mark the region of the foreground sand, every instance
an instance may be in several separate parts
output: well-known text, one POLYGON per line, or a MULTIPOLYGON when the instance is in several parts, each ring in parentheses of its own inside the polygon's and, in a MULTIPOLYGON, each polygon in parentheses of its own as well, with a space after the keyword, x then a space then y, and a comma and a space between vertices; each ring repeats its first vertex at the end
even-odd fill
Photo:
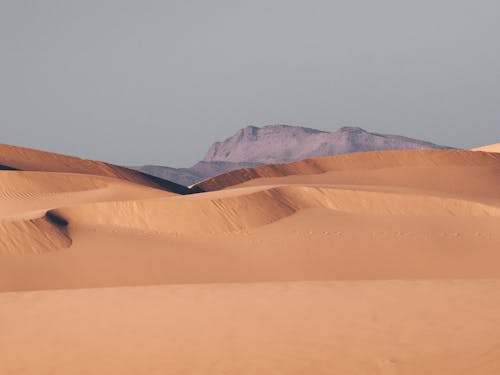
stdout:
POLYGON ((25 170, 0 170, 0 293, 0 374, 134 374, 138 373, 235 374, 498 374, 500 367, 500 153, 448 150, 408 151, 360 153, 236 171, 203 182, 197 187, 211 192, 183 196, 188 190, 164 188, 171 185, 120 169, 115 174, 86 161, 72 172, 67 157, 46 155, 35 163, 15 159, 26 151, 9 148, 10 156, 3 164, 25 170))
POLYGON ((500 281, 480 280, 469 281, 447 280, 443 281, 383 281, 181 285, 48 291, 0 294, 0 351, 2 355, 0 374, 289 374, 498 374, 500 370, 500 281))

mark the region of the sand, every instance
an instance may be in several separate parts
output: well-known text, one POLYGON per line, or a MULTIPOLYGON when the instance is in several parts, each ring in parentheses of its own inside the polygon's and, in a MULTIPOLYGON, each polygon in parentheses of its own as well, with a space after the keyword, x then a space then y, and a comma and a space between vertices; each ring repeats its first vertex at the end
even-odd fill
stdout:
POLYGON ((497 144, 494 144, 478 147, 471 150, 478 151, 489 152, 493 152, 500 153, 500 143, 495 143, 497 144))
MULTIPOLYGON (((376 175, 368 178, 371 184, 392 184, 396 181, 404 180, 414 173, 427 173, 434 170, 434 176, 430 176, 413 179, 411 186, 416 182, 421 183, 430 187, 435 187, 436 183, 432 178, 441 175, 434 167, 439 166, 439 171, 460 168, 460 172, 465 170, 462 168, 475 168, 480 167, 497 169, 500 157, 497 153, 479 152, 473 152, 462 150, 413 150, 409 151, 386 151, 364 152, 302 160, 297 162, 268 165, 257 167, 240 169, 208 179, 195 185, 207 191, 217 190, 238 185, 247 182, 254 184, 267 184, 265 179, 295 176, 318 176, 322 178, 323 174, 330 172, 345 174, 343 181, 351 181, 357 185, 360 176, 368 172, 376 175), (386 182, 375 174, 389 171, 386 182)), ((331 183, 338 183, 338 181, 327 179, 331 183)), ((447 186, 450 190, 449 180, 445 180, 447 186)), ((463 172, 456 175, 463 176, 463 172)), ((467 185, 473 184, 470 180, 467 185)))
POLYGON ((139 373, 212 374, 498 374, 500 363, 500 153, 450 150, 395 151, 360 153, 233 171, 198 184, 206 193, 183 195, 186 191, 169 191, 144 177, 78 159, 46 153, 40 158, 2 146, 11 152, 0 164, 19 170, 0 170, 0 374, 135 374, 139 373))
POLYGON ((176 285, 47 291, 0 294, 0 351, 3 357, 0 363, 0 373, 5 374, 309 374, 498 374, 500 370, 500 315, 497 310, 500 301, 498 280, 447 280, 443 281, 381 281, 176 285))
POLYGON ((188 194, 190 190, 180 185, 138 172, 130 169, 99 161, 87 160, 65 155, 31 149, 22 147, 0 144, 0 169, 14 170, 35 171, 55 172, 78 173, 110 177, 121 179, 143 185, 160 189, 179 194, 188 194))

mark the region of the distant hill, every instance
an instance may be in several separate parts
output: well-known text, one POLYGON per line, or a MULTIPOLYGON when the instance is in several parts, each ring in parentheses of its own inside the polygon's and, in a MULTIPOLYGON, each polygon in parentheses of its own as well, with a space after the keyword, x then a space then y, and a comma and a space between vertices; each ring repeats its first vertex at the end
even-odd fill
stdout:
POLYGON ((329 132, 303 127, 278 124, 261 127, 249 126, 242 129, 232 136, 221 142, 214 143, 207 152, 203 160, 189 168, 175 168, 151 165, 136 167, 140 171, 184 185, 190 185, 210 177, 236 169, 256 166, 264 164, 289 162, 312 157, 326 156, 364 151, 427 149, 435 149, 450 148, 429 142, 396 135, 388 135, 369 132, 357 127, 343 127, 334 132, 329 132))
POLYGON ((309 128, 285 125, 270 125, 261 128, 252 126, 239 130, 236 134, 222 142, 215 142, 205 156, 204 161, 211 162, 215 161, 236 162, 256 162, 264 164, 288 162, 313 157, 335 155, 363 151, 395 150, 410 149, 432 149, 444 147, 432 143, 396 135, 387 135, 368 132, 358 127, 343 127, 335 132, 327 132, 309 128))
POLYGON ((163 179, 176 182, 176 183, 188 186, 205 179, 211 177, 234 170, 247 167, 252 167, 260 165, 262 163, 235 163, 219 161, 209 162, 201 161, 189 168, 176 168, 154 165, 147 165, 134 168, 140 171, 163 179))

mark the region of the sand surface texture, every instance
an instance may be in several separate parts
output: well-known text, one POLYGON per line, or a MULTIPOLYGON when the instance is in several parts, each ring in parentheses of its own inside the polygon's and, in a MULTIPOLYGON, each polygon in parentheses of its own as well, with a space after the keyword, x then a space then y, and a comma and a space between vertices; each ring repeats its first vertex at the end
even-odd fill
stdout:
POLYGON ((472 149, 475 151, 494 152, 500 153, 500 143, 495 143, 497 144, 493 144, 480 147, 472 149))
POLYGON ((54 154, 2 145, 0 149, 0 270, 0 374, 486 374, 500 374, 500 153, 483 151, 429 150, 366 152, 237 170, 202 182, 196 187, 207 192, 183 195, 191 191, 121 167, 54 154))

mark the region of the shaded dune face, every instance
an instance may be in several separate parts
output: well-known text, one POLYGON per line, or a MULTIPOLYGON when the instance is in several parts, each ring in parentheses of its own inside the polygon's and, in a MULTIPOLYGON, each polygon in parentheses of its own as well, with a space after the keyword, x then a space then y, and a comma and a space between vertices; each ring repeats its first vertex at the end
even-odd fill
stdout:
POLYGON ((16 170, 16 168, 13 168, 8 166, 0 165, 0 170, 16 170))
POLYGON ((0 254, 17 255, 42 254, 69 248, 72 242, 66 228, 67 222, 53 214, 48 214, 41 217, 30 219, 6 220, 0 220, 0 254))
POLYGON ((80 159, 80 158, 15 146, 0 144, 0 161, 1 169, 13 169, 29 171, 61 172, 72 173, 79 173, 103 176, 117 178, 147 186, 165 190, 179 194, 188 194, 192 192, 189 189, 181 185, 126 168, 98 161, 80 159))

